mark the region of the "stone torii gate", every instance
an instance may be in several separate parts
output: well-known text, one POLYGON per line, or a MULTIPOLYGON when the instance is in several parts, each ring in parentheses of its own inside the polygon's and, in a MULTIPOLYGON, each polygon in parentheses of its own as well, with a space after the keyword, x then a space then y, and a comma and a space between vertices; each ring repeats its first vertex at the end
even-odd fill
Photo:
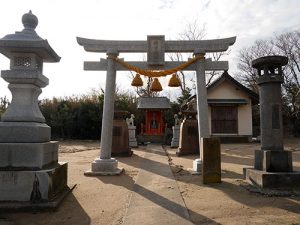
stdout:
POLYGON ((117 62, 112 58, 118 57, 119 53, 143 53, 147 52, 147 62, 141 62, 135 61, 127 63, 132 65, 141 69, 156 70, 167 70, 178 66, 185 62, 165 61, 165 53, 170 52, 193 53, 195 57, 201 58, 183 70, 189 71, 196 71, 196 86, 199 138, 199 144, 202 137, 210 137, 209 130, 208 112, 207 95, 205 73, 206 70, 228 70, 228 61, 213 61, 210 59, 205 59, 205 53, 226 51, 229 47, 235 43, 236 37, 232 37, 223 39, 187 41, 165 41, 164 35, 155 35, 153 36, 147 36, 147 41, 126 41, 96 40, 77 37, 78 44, 84 47, 85 51, 92 52, 107 53, 107 59, 100 59, 100 62, 88 61, 84 62, 84 70, 95 71, 107 71, 106 80, 106 84, 104 96, 104 107, 103 112, 100 153, 100 157, 95 159, 92 163, 91 170, 84 173, 87 175, 115 175, 121 173, 123 170, 118 168, 118 161, 111 157, 112 136, 114 107, 114 99, 116 83, 116 72, 129 70, 117 62))

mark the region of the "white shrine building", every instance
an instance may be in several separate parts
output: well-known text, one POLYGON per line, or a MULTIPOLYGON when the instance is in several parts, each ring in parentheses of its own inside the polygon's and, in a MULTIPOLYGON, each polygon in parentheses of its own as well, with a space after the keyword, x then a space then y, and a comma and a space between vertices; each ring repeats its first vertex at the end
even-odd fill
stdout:
MULTIPOLYGON (((253 132, 252 119, 252 106, 257 105, 259 101, 259 95, 244 86, 232 77, 225 71, 220 77, 210 84, 207 88, 208 115, 209 117, 209 129, 210 135, 220 137, 222 142, 248 142, 252 137, 253 132)), ((196 110, 196 96, 192 96, 189 100, 187 104, 183 105, 183 109, 187 107, 188 104, 193 104, 196 110)))

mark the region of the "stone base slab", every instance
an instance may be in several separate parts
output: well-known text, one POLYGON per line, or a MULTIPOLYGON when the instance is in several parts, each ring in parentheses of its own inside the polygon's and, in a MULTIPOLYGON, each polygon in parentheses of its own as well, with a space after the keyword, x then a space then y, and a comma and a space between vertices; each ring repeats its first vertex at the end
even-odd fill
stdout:
POLYGON ((282 151, 260 150, 255 150, 255 163, 254 167, 255 169, 269 172, 291 172, 293 171, 292 162, 292 152, 290 151, 286 151, 280 150, 282 151))
POLYGON ((122 173, 123 169, 124 168, 118 168, 118 161, 114 158, 106 159, 102 159, 98 158, 93 161, 91 166, 91 170, 85 172, 84 175, 91 176, 113 175, 118 175, 122 173))
POLYGON ((34 170, 41 169, 45 166, 49 164, 58 162, 58 141, 50 141, 52 142, 38 143, 0 143, 0 170, 34 170))
POLYGON ((35 202, 19 202, 15 201, 3 202, 0 201, 0 211, 3 212, 34 212, 39 211, 37 212, 46 211, 51 211, 56 210, 65 198, 65 197, 77 186, 73 184, 71 188, 67 187, 61 192, 57 194, 55 198, 49 201, 35 202))
POLYGON ((89 176, 110 176, 119 175, 125 170, 122 168, 118 168, 115 170, 110 172, 108 171, 100 172, 96 172, 89 170, 90 171, 86 171, 85 170, 84 175, 89 176))
POLYGON ((34 171, 0 171, 0 202, 10 201, 27 202, 45 202, 49 201, 53 199, 60 193, 64 191, 67 187, 67 172, 68 164, 64 162, 60 162, 53 165, 47 169, 40 170, 34 171))
POLYGON ((49 142, 51 138, 51 128, 47 125, 43 123, 27 122, 0 122, 0 143, 36 143, 49 142))
POLYGON ((300 188, 300 171, 292 172, 269 172, 253 169, 255 168, 248 168, 244 169, 244 174, 246 181, 252 184, 261 188, 276 189, 288 189, 286 190, 296 189, 300 188))

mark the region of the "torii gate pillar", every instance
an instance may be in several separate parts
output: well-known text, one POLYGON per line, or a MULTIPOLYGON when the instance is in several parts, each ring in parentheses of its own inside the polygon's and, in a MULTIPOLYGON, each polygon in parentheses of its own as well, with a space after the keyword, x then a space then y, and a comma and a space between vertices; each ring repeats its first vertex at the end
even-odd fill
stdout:
POLYGON ((102 127, 100 147, 100 157, 95 159, 92 163, 91 170, 85 172, 84 175, 117 175, 121 173, 123 169, 118 168, 118 162, 115 158, 111 158, 112 139, 113 131, 113 125, 114 105, 114 101, 116 85, 116 62, 110 57, 114 57, 118 56, 118 52, 114 51, 107 51, 107 70, 105 91, 104 100, 103 114, 102 121, 102 127))
POLYGON ((207 92, 206 84, 205 67, 205 53, 195 51, 193 55, 197 56, 201 55, 204 58, 199 60, 195 63, 196 65, 196 78, 197 110, 198 132, 200 147, 199 145, 200 155, 200 161, 198 160, 196 161, 201 163, 202 159, 201 144, 201 138, 205 138, 210 137, 209 126, 208 113, 207 92))

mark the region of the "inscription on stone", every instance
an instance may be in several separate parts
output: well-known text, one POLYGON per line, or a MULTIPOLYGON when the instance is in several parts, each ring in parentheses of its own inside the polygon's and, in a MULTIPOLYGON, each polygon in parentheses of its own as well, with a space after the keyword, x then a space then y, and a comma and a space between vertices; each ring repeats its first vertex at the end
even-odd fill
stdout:
POLYGON ((279 116, 279 106, 278 104, 274 104, 273 106, 272 104, 272 129, 280 129, 279 116))
POLYGON ((163 35, 156 35, 154 36, 147 36, 148 51, 147 52, 147 61, 149 65, 164 65, 164 61, 165 61, 164 57, 165 51, 165 40, 163 35))
POLYGON ((221 181, 221 157, 220 146, 220 142, 219 138, 201 138, 201 142, 202 158, 203 162, 202 163, 202 176, 203 182, 204 184, 215 183, 220 183, 221 181))
POLYGON ((2 184, 16 185, 18 182, 17 183, 18 179, 18 175, 16 173, 12 172, 11 173, 7 172, 5 173, 0 173, 0 179, 2 184))

